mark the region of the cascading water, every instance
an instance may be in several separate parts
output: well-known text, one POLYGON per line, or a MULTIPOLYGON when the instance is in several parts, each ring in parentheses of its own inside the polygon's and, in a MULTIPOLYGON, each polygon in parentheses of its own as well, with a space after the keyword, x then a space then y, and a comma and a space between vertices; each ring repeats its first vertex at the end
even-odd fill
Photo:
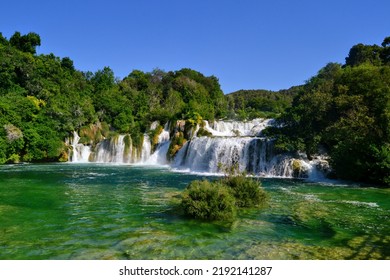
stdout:
POLYGON ((167 154, 170 143, 170 141, 166 141, 166 142, 159 144, 158 147, 154 153, 145 161, 143 163, 147 165, 167 165, 168 163, 167 158, 167 154))
POLYGON ((170 123, 168 121, 164 126, 164 128, 162 132, 160 134, 158 138, 158 142, 159 144, 162 143, 166 142, 170 140, 170 131, 169 127, 170 123))
POLYGON ((274 168, 280 164, 284 158, 272 156, 272 142, 264 138, 244 137, 201 137, 195 138, 185 144, 183 148, 177 154, 172 165, 174 168, 188 170, 196 172, 217 173, 223 172, 223 169, 232 166, 237 166, 240 171, 244 171, 258 175, 278 175, 279 171, 274 168))
POLYGON ((255 137, 194 137, 191 141, 187 142, 177 154, 171 166, 177 170, 181 170, 204 173, 223 173, 225 168, 236 166, 240 172, 246 172, 257 176, 274 177, 285 177, 312 178, 318 175, 315 165, 302 159, 297 159, 285 154, 275 154, 273 150, 273 141, 265 138, 255 137))
MULTIPOLYGON (((167 159, 167 155, 170 143, 170 137, 169 122, 167 122, 164 127, 163 131, 159 134, 157 146, 154 153, 145 161, 142 163, 149 165, 167 165, 168 163, 167 159)), ((152 124, 151 129, 153 129, 153 125, 152 124)))
POLYGON ((212 133, 213 136, 227 136, 231 137, 238 136, 260 136, 262 131, 267 127, 271 125, 275 121, 272 119, 255 119, 251 121, 214 121, 211 126, 208 121, 205 121, 205 129, 212 133))
MULTIPOLYGON (((199 125, 193 132, 191 137, 178 152, 170 163, 167 159, 167 155, 170 144, 170 124, 166 123, 163 130, 158 136, 156 148, 153 154, 149 137, 145 133, 141 151, 133 146, 129 135, 120 135, 104 140, 97 144, 93 153, 90 147, 78 143, 80 138, 75 131, 71 147, 73 151, 71 159, 72 162, 93 162, 126 164, 135 163, 150 165, 169 165, 176 170, 182 170, 194 172, 213 173, 223 173, 225 168, 236 166, 242 171, 259 176, 286 177, 300 177, 316 179, 325 177, 318 167, 327 161, 321 160, 308 161, 304 155, 294 156, 275 153, 273 147, 273 140, 261 137, 263 129, 273 124, 273 120, 258 119, 248 122, 226 121, 214 121, 211 126, 206 120, 202 128, 210 132, 214 136, 208 137, 197 137, 196 134, 199 129, 199 125)), ((184 126, 184 122, 177 122, 175 131, 181 131, 184 126)), ((151 129, 157 129, 158 122, 152 124, 151 129)))
POLYGON ((71 145, 72 149, 71 154, 70 161, 76 163, 85 163, 89 161, 90 153, 91 155, 91 150, 89 146, 86 146, 82 144, 79 144, 80 137, 76 131, 74 131, 73 134, 72 144, 71 145))
POLYGON ((141 162, 145 162, 149 159, 151 152, 151 145, 150 141, 149 136, 145 134, 144 136, 142 148, 141 155, 141 162))
POLYGON ((96 148, 95 156, 93 161, 95 162, 102 163, 124 163, 124 151, 125 147, 123 139, 124 139, 125 135, 119 135, 108 140, 104 140, 97 145, 96 148))
POLYGON ((112 163, 123 164, 143 162, 147 161, 150 156, 151 148, 149 137, 145 134, 142 147, 140 151, 132 145, 131 138, 129 135, 119 135, 112 137, 109 139, 105 139, 97 144, 93 152, 89 145, 85 145, 78 143, 80 139, 76 131, 74 133, 71 145, 72 149, 72 156, 70 157, 70 161, 76 163, 96 162, 99 163, 112 163))
POLYGON ((322 173, 318 170, 316 161, 310 162, 302 155, 296 158, 286 154, 278 154, 274 152, 272 140, 260 136, 265 128, 274 124, 274 119, 257 119, 245 122, 235 121, 214 121, 211 126, 206 120, 203 128, 211 133, 213 137, 195 137, 185 144, 173 160, 172 167, 178 170, 185 170, 194 172, 213 173, 222 173, 226 167, 237 166, 240 171, 244 171, 258 176, 320 178, 322 173))
POLYGON ((147 161, 150 156, 151 147, 149 137, 146 135, 144 135, 143 145, 140 151, 132 145, 131 141, 131 137, 128 135, 119 135, 108 139, 104 140, 97 145, 95 155, 91 161, 101 163, 111 163, 124 164, 144 162, 147 161), (126 137, 128 138, 126 142, 126 137))

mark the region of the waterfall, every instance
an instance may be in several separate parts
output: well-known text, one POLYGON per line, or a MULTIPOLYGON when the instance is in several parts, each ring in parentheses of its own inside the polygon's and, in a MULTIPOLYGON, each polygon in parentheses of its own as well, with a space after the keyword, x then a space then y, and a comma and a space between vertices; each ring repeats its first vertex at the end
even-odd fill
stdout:
POLYGON ((73 133, 73 137, 71 145, 72 149, 70 160, 71 162, 78 163, 85 163, 89 161, 89 159, 91 152, 90 146, 86 146, 82 144, 79 143, 80 138, 77 132, 75 130, 73 133))
POLYGON ((149 136, 145 134, 144 136, 142 148, 141 155, 141 162, 143 163, 147 161, 150 156, 151 152, 151 145, 150 141, 149 136))
POLYGON ((266 156, 266 150, 269 148, 267 139, 248 137, 201 137, 199 138, 195 138, 185 144, 183 148, 179 151, 174 160, 173 167, 179 169, 186 169, 197 172, 217 173, 224 171, 220 168, 223 167, 238 166, 240 171, 246 171, 258 174, 259 173, 268 171, 267 161, 260 160, 266 156))
POLYGON ((169 122, 167 122, 164 126, 164 128, 162 132, 160 134, 158 138, 158 142, 159 144, 162 143, 166 142, 170 140, 170 133, 169 126, 169 122))
POLYGON ((145 161, 143 163, 147 165, 167 165, 168 163, 167 158, 167 154, 170 143, 170 141, 166 141, 158 145, 155 152, 145 161))
POLYGON ((104 163, 108 163, 127 164, 132 163, 145 162, 150 156, 151 150, 151 146, 149 138, 147 135, 144 135, 143 140, 141 151, 137 150, 137 148, 133 146, 130 135, 119 135, 106 139, 97 144, 96 149, 95 155, 92 160, 92 162, 104 163), (128 139, 126 144, 126 136, 128 139))
POLYGON ((75 163, 85 163, 89 162, 106 163, 128 164, 131 163, 145 162, 149 159, 151 152, 151 146, 149 137, 145 133, 141 151, 132 145, 132 141, 130 135, 120 135, 114 136, 109 139, 104 139, 97 144, 93 152, 90 146, 79 143, 80 138, 77 132, 73 132, 73 138, 71 142, 71 156, 69 161, 75 163))
POLYGON ((95 162, 102 163, 125 163, 125 156, 124 152, 125 150, 125 146, 124 139, 125 135, 119 135, 113 137, 109 139, 106 139, 97 144, 95 156, 93 161, 95 162))
POLYGON ((209 121, 205 121, 205 129, 209 131, 214 136, 227 136, 231 137, 238 136, 261 136, 261 132, 267 127, 274 123, 274 119, 255 119, 251 121, 214 121, 210 127, 209 121))
POLYGON ((171 166, 178 170, 183 170, 195 172, 212 173, 220 173, 224 171, 223 169, 233 166, 237 166, 240 172, 245 172, 258 176, 283 177, 309 177, 313 166, 302 159, 295 159, 288 155, 278 154, 274 154, 273 147, 273 141, 262 137, 199 137, 187 142, 177 154, 171 166))
MULTIPOLYGON (((73 132, 73 138, 71 142, 72 150, 71 162, 91 162, 128 164, 135 163, 149 165, 170 165, 173 169, 205 173, 224 173, 225 169, 233 166, 238 167, 239 171, 259 176, 271 177, 306 178, 314 180, 324 179, 324 172, 329 171, 329 165, 326 159, 319 158, 309 161, 304 154, 281 154, 274 151, 274 141, 262 136, 262 131, 268 126, 273 125, 273 120, 258 119, 247 122, 233 121, 215 121, 211 124, 205 120, 203 126, 198 125, 191 136, 170 162, 166 158, 171 143, 170 134, 170 124, 166 123, 158 136, 155 151, 151 154, 152 146, 148 135, 144 133, 142 147, 134 146, 130 135, 119 135, 103 140, 97 144, 92 152, 90 146, 79 143, 80 138, 77 132, 73 132), (197 137, 196 133, 201 127, 210 132, 212 137, 197 137)), ((185 121, 177 121, 176 126, 176 131, 184 131, 185 121)), ((157 121, 151 124, 151 130, 155 129, 160 125, 157 121)))
POLYGON ((149 165, 167 165, 168 163, 167 158, 167 154, 169 147, 170 143, 170 139, 169 122, 167 122, 164 126, 163 130, 158 137, 158 143, 154 153, 145 161, 142 163, 149 165))

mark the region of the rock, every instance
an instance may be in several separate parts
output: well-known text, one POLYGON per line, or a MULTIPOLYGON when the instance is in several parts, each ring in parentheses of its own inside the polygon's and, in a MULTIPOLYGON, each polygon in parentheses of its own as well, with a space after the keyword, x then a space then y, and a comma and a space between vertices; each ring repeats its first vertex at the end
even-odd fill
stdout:
POLYGON ((292 176, 296 178, 307 178, 309 174, 309 171, 308 164, 306 164, 303 160, 297 159, 293 159, 291 163, 292 168, 293 172, 292 176))

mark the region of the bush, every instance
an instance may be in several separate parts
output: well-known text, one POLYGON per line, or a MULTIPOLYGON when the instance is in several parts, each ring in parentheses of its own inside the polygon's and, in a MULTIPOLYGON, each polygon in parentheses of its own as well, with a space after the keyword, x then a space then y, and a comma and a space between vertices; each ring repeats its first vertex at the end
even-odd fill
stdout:
POLYGON ((212 137, 212 133, 201 127, 200 127, 197 133, 197 137, 201 137, 204 136, 208 137, 212 137))
POLYGON ((266 206, 267 194, 261 187, 260 182, 242 175, 233 176, 231 175, 227 177, 213 182, 205 181, 192 181, 187 187, 182 196, 181 206, 185 214, 196 219, 208 220, 212 221, 216 220, 231 221, 235 218, 236 214, 237 208, 258 208, 266 206))
POLYGON ((225 186, 217 182, 201 181, 192 181, 187 187, 182 196, 182 200, 181 205, 185 214, 196 219, 207 220, 220 220, 229 221, 234 219, 236 215, 235 199, 229 189, 225 186))
POLYGON ((17 154, 12 154, 8 159, 8 161, 6 162, 11 163, 19 163, 20 161, 20 156, 17 154))
POLYGON ((184 136, 183 132, 177 132, 172 139, 169 147, 167 156, 169 160, 173 159, 178 151, 181 149, 186 142, 187 141, 185 137, 184 136))
POLYGON ((244 208, 255 207, 259 208, 264 207, 267 199, 267 194, 262 188, 260 182, 251 178, 246 177, 243 175, 239 175, 235 176, 229 176, 221 180, 223 184, 230 188, 236 200, 236 206, 244 208))

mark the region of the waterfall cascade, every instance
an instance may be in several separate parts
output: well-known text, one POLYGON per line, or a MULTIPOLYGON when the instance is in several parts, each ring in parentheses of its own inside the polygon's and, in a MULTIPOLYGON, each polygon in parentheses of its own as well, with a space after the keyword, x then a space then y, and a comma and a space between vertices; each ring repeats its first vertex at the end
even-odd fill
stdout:
POLYGON ((130 135, 119 135, 100 141, 93 150, 91 146, 78 143, 80 139, 76 131, 74 132, 72 142, 72 156, 70 157, 70 161, 76 163, 85 163, 89 162, 106 163, 126 164, 144 162, 149 159, 151 152, 151 144, 148 136, 144 134, 142 147, 140 149, 134 146, 133 146, 130 135))
MULTIPOLYGON (((168 164, 167 155, 170 144, 170 124, 171 123, 167 122, 164 127, 163 131, 159 134, 157 146, 154 153, 145 161, 143 161, 144 164, 151 165, 166 165, 168 164)), ((152 124, 151 129, 155 128, 157 127, 152 124)))
MULTIPOLYGON (((166 123, 164 128, 158 136, 158 142, 152 154, 151 142, 148 135, 144 135, 141 150, 133 146, 129 135, 120 135, 101 141, 92 151, 91 147, 78 143, 80 138, 75 131, 71 144, 73 152, 71 158, 71 162, 85 162, 118 163, 122 164, 135 163, 150 165, 170 165, 174 169, 194 172, 215 173, 221 173, 225 167, 236 166, 241 170, 259 176, 286 177, 301 177, 317 179, 324 176, 320 170, 328 163, 323 159, 307 160, 304 155, 294 156, 286 154, 278 154, 273 151, 273 140, 262 137, 262 131, 268 126, 273 125, 273 120, 256 119, 248 122, 228 121, 215 121, 210 124, 205 120, 203 129, 208 131, 212 136, 197 137, 199 126, 192 132, 189 139, 170 162, 166 158, 171 143, 170 132, 170 124, 166 123)), ((173 131, 183 131, 184 125, 183 121, 178 121, 173 131)), ((151 129, 156 129, 158 123, 152 123, 151 129)))
POLYGON ((84 146, 83 144, 79 144, 80 137, 79 136, 75 130, 73 133, 73 138, 71 144, 72 149, 71 152, 71 156, 70 158, 72 162, 79 163, 84 163, 89 161, 90 153, 91 155, 91 150, 89 146, 84 146))
POLYGON ((101 142, 97 144, 95 154, 93 158, 93 161, 102 163, 107 162, 124 163, 125 156, 124 153, 125 147, 124 143, 124 139, 125 135, 119 135, 118 137, 114 137, 108 140, 104 140, 101 142))
POLYGON ((302 156, 298 159, 290 157, 289 155, 275 154, 273 150, 273 141, 265 138, 257 137, 198 137, 186 143, 176 156, 171 167, 181 170, 210 173, 222 173, 226 167, 235 166, 242 172, 244 171, 255 175, 271 177, 312 177, 311 175, 318 177, 315 167, 302 156))
POLYGON ((227 136, 231 137, 238 136, 261 136, 261 132, 267 127, 273 124, 274 120, 272 119, 255 119, 251 121, 214 121, 211 126, 208 121, 205 121, 205 129, 212 133, 213 136, 227 136))

